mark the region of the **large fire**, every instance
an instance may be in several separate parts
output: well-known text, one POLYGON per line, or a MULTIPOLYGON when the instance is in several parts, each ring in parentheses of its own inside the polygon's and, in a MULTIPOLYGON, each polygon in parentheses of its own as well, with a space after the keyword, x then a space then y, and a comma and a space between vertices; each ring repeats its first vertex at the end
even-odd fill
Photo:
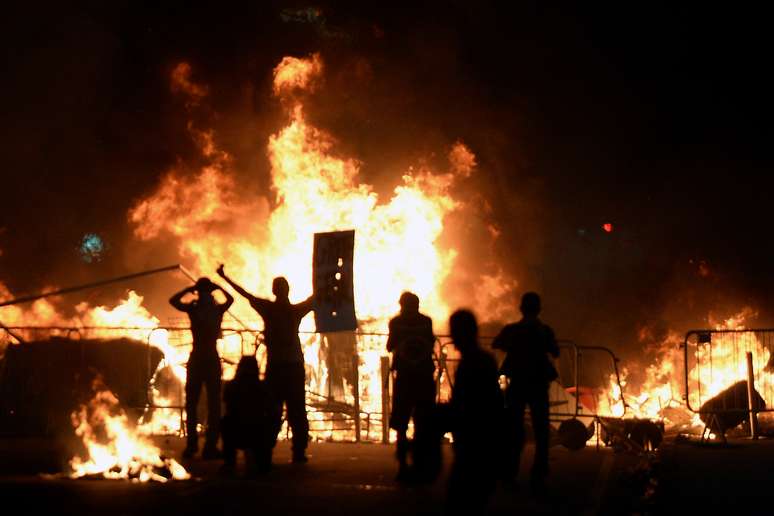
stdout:
MULTIPOLYGON (((127 217, 140 241, 174 241, 180 257, 198 275, 212 275, 219 263, 226 263, 230 274, 256 295, 270 297, 271 278, 282 274, 290 281, 292 301, 311 295, 311 252, 314 233, 355 229, 355 298, 360 334, 329 338, 350 339, 357 351, 357 395, 362 413, 382 417, 381 357, 385 356, 384 338, 362 334, 385 332, 402 290, 411 290, 420 297, 423 310, 442 326, 450 310, 448 281, 464 245, 443 232, 446 217, 469 207, 455 195, 455 185, 473 175, 478 163, 473 152, 459 140, 446 150, 448 168, 440 171, 421 166, 400 172, 401 181, 386 197, 360 178, 360 162, 337 154, 335 138, 309 123, 305 107, 325 70, 319 54, 304 59, 285 57, 274 70, 273 91, 284 109, 285 123, 270 137, 265 148, 271 168, 272 198, 266 198, 245 185, 230 155, 218 146, 216 132, 188 123, 187 128, 207 165, 192 171, 183 162, 167 173, 153 193, 137 201, 127 217)), ((72 464, 76 475, 97 473, 153 479, 161 459, 157 450, 143 440, 142 434, 181 431, 182 388, 191 341, 189 331, 160 328, 161 322, 142 306, 142 298, 130 290, 126 299, 114 308, 77 305, 74 319, 62 318, 51 301, 41 300, 24 309, 13 306, 0 309, 0 320, 7 326, 133 327, 120 333, 160 348, 164 354, 151 386, 154 404, 171 410, 148 410, 136 431, 131 431, 125 416, 114 416, 115 397, 103 390, 74 416, 76 430, 89 452, 89 458, 74 458, 72 464), (94 425, 102 425, 112 440, 108 443, 99 441, 94 425)), ((682 356, 678 336, 666 340, 635 395, 625 381, 623 393, 615 382, 599 400, 599 414, 622 416, 625 398, 628 416, 666 419, 667 423, 696 422, 682 400, 682 356)), ((463 274, 481 287, 461 298, 482 316, 507 320, 515 316, 512 298, 506 305, 498 301, 518 285, 495 266, 463 274)), ((238 299, 218 347, 224 362, 224 379, 230 379, 241 354, 255 351, 256 334, 238 330, 261 330, 261 321, 243 300, 238 299)), ((331 395, 329 339, 315 333, 311 315, 302 322, 302 340, 307 371, 310 404, 331 395)), ((747 376, 721 335, 713 344, 715 373, 707 384, 699 369, 689 371, 689 378, 701 385, 702 396, 712 395, 747 376)), ((181 62, 171 74, 171 91, 184 97, 186 109, 194 110, 206 102, 209 88, 192 80, 191 66, 181 62)), ((332 418, 332 411, 317 407, 310 415, 313 436, 323 439, 355 439, 353 426, 314 425, 332 418)), ((770 354, 752 335, 743 344, 755 353, 756 376, 774 389, 774 378, 765 370, 770 354)), ((353 378, 344 374, 340 402, 354 403, 353 378)), ((185 476, 183 469, 166 463, 174 478, 185 476)), ((381 439, 380 424, 369 429, 370 438, 381 439)), ((116 335, 115 330, 91 331, 94 337, 116 335)), ((738 327, 744 320, 731 318, 722 327, 738 327)), ((500 230, 490 225, 489 237, 497 238, 500 230)), ((0 283, 1 297, 13 297, 0 283)), ((265 354, 261 346, 257 348, 259 359, 265 354)))
MULTIPOLYGON (((308 59, 284 58, 274 71, 274 91, 286 109, 288 124, 270 138, 267 148, 272 171, 273 200, 245 193, 231 167, 231 156, 215 147, 213 132, 190 128, 204 156, 212 158, 210 163, 191 177, 174 170, 166 175, 155 194, 139 201, 129 215, 139 239, 178 237, 181 256, 195 263, 195 271, 211 274, 219 263, 227 263, 231 274, 259 295, 268 296, 272 276, 285 275, 292 286, 291 299, 302 300, 311 294, 311 252, 314 232, 356 229, 355 296, 362 330, 384 331, 386 319, 395 312, 398 296, 408 288, 421 297, 423 309, 440 322, 449 314, 442 290, 459 249, 439 246, 445 216, 462 204, 453 198, 451 189, 457 179, 471 174, 476 165, 474 154, 461 142, 448 149, 449 171, 440 174, 426 169, 405 171, 391 198, 384 203, 372 186, 359 181, 359 162, 334 155, 335 141, 325 132, 307 123, 301 94, 322 71, 322 60, 316 55, 308 59)), ((246 320, 256 317, 245 303, 236 309, 246 320)), ((301 328, 314 330, 309 317, 301 328)), ((190 85, 190 78, 173 77, 190 85)))
MULTIPOLYGON (((301 300, 311 294, 311 251, 315 232, 356 229, 354 270, 356 308, 361 332, 385 332, 388 320, 397 310, 397 300, 403 290, 412 290, 422 299, 422 310, 442 323, 450 311, 444 288, 460 249, 439 244, 446 216, 465 205, 453 196, 455 183, 470 176, 477 165, 474 154, 460 141, 448 148, 448 170, 439 172, 423 167, 406 171, 388 199, 382 199, 373 186, 360 181, 358 161, 335 154, 336 140, 307 121, 304 104, 320 79, 324 68, 319 54, 305 59, 285 57, 274 70, 274 92, 285 110, 287 124, 271 136, 266 146, 272 173, 272 200, 243 190, 229 155, 217 146, 214 132, 187 126, 209 164, 192 174, 176 168, 168 173, 152 196, 139 200, 128 216, 138 238, 145 240, 176 238, 182 258, 195 264, 193 268, 201 274, 211 274, 219 263, 226 263, 231 275, 257 295, 270 297, 271 277, 284 275, 291 284, 291 300, 301 300)), ((357 341, 360 409, 367 413, 381 413, 381 384, 380 359, 385 353, 383 340, 361 337, 357 341)), ((317 398, 330 392, 324 340, 315 331, 311 315, 302 322, 304 356, 308 367, 309 391, 317 398)), ((207 89, 192 82, 190 67, 180 65, 172 76, 174 91, 195 93, 186 105, 190 108, 207 89)), ((499 270, 481 270, 480 283, 498 283, 500 288, 487 291, 499 297, 517 284, 503 277, 499 270)), ((261 328, 253 310, 240 298, 233 309, 240 319, 249 321, 252 328, 261 328)), ((343 402, 353 402, 352 379, 344 379, 343 402)), ((350 432, 317 432, 318 437, 354 438, 350 432)), ((235 362, 242 350, 235 341, 221 350, 228 356, 227 348, 236 350, 235 362)), ((476 300, 482 307, 493 300, 482 294, 476 300)), ((312 419, 327 417, 322 414, 311 414, 312 419)))
MULTIPOLYGON (((275 67, 273 90, 285 112, 287 122, 270 138, 265 147, 271 168, 272 199, 246 189, 230 155, 218 146, 215 131, 188 123, 187 128, 207 165, 191 172, 183 162, 166 174, 153 194, 137 201, 127 216, 138 240, 177 242, 180 258, 198 275, 211 275, 219 263, 227 263, 230 274, 255 294, 268 297, 272 277, 283 274, 291 284, 291 300, 300 300, 311 294, 311 256, 313 236, 316 232, 354 229, 356 233, 355 261, 355 297, 360 333, 385 332, 388 319, 398 310, 397 301, 403 290, 412 290, 422 299, 422 309, 442 326, 449 312, 447 285, 455 260, 464 246, 445 233, 446 243, 440 244, 446 216, 467 206, 455 197, 454 186, 471 176, 478 165, 474 153, 463 143, 458 141, 447 149, 448 167, 440 172, 423 165, 398 173, 401 180, 387 198, 360 179, 360 162, 337 154, 335 138, 308 122, 304 106, 321 80, 324 67, 319 54, 303 59, 286 57, 275 67)), ((136 328, 119 332, 162 349, 165 356, 151 385, 154 405, 174 407, 169 410, 149 410, 141 420, 137 435, 130 433, 125 419, 105 419, 116 442, 108 446, 96 442, 91 424, 81 410, 75 421, 91 458, 72 460, 78 471, 95 472, 94 463, 109 464, 108 471, 127 471, 124 442, 134 440, 141 450, 139 433, 181 431, 182 385, 185 381, 185 366, 190 348, 190 334, 186 330, 162 329, 161 322, 142 306, 142 297, 130 291, 125 300, 113 308, 76 305, 76 318, 65 318, 56 311, 56 301, 41 300, 25 308, 3 307, 0 320, 7 326, 49 326, 100 327, 106 330, 88 330, 91 338, 117 336, 118 327, 136 328)), ((351 405, 355 398, 353 380, 357 381, 361 413, 381 415, 381 357, 385 355, 384 339, 377 336, 337 337, 353 341, 357 351, 356 377, 340 373, 340 401, 351 405)), ((497 317, 514 317, 513 302, 504 307, 496 298, 508 295, 518 285, 496 266, 483 264, 480 271, 455 274, 457 284, 463 276, 472 284, 496 286, 467 297, 473 307, 497 317)), ((331 379, 326 362, 332 358, 328 340, 315 333, 312 316, 302 321, 304 355, 307 366, 310 403, 331 395, 331 379)), ((181 62, 171 73, 171 91, 182 96, 190 112, 207 102, 208 87, 193 80, 191 66, 181 62)), ((217 346, 224 361, 224 379, 230 379, 241 354, 254 351, 255 334, 226 331, 217 346)), ((320 408, 310 414, 313 433, 318 438, 355 439, 352 425, 334 431, 332 425, 315 426, 315 421, 331 420, 332 414, 320 408)), ((226 324, 239 331, 242 321, 248 321, 247 330, 260 330, 261 323, 246 303, 238 299, 226 324)), ((380 424, 370 424, 370 438, 381 439, 380 424)), ((495 240, 500 231, 489 223, 487 236, 495 240)), ((98 393, 92 403, 103 405, 110 396, 98 393)), ((259 346, 257 353, 261 359, 265 351, 259 346)), ((3 297, 14 297, 5 289, 3 297)), ((159 462, 148 458, 154 468, 159 462)))

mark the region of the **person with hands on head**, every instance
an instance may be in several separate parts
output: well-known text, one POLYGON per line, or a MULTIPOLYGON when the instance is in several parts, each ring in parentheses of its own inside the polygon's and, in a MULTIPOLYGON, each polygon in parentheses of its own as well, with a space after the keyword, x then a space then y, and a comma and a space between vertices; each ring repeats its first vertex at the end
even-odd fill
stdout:
POLYGON ((233 302, 233 296, 205 277, 201 277, 193 286, 185 288, 171 297, 169 301, 172 306, 188 315, 193 339, 192 350, 187 365, 185 393, 187 445, 183 453, 184 458, 191 458, 198 450, 198 424, 197 409, 203 383, 206 387, 208 407, 205 444, 202 456, 205 459, 216 459, 220 455, 217 449, 219 432, 221 397, 221 380, 222 372, 217 347, 217 341, 221 335, 222 318, 233 302), (221 304, 216 301, 212 293, 218 289, 224 294, 226 301, 221 304), (184 302, 183 297, 194 293, 197 297, 193 301, 184 302))

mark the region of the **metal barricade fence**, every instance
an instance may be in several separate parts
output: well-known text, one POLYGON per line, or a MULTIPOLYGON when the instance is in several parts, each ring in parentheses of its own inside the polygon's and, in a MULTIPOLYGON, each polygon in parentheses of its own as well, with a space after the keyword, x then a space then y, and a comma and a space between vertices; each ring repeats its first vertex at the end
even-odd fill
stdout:
POLYGON ((705 432, 709 429, 722 432, 742 422, 745 418, 749 417, 750 431, 755 437, 756 431, 756 412, 774 412, 774 329, 754 329, 714 330, 706 329, 688 331, 682 344, 684 363, 685 402, 688 409, 699 415, 706 425, 705 432))
MULTIPOLYGON (((307 401, 311 433, 321 439, 388 442, 390 438, 389 417, 391 406, 391 374, 389 357, 385 356, 387 334, 358 332, 325 335, 308 332, 300 332, 307 372, 307 401)), ((147 355, 146 369, 138 372, 138 377, 149 379, 144 403, 129 407, 144 412, 141 421, 150 424, 159 419, 161 423, 150 431, 184 433, 184 370, 191 344, 189 327, 167 326, 163 327, 15 327, 8 328, 27 342, 56 336, 85 341, 92 339, 129 338, 145 343, 147 355), (154 347, 164 352, 164 358, 155 369, 151 358, 154 347), (165 417, 155 417, 159 412, 165 417)), ((595 417, 599 415, 594 396, 586 396, 593 404, 582 402, 584 386, 600 387, 601 381, 589 372, 603 362, 604 376, 618 382, 617 360, 610 350, 599 347, 579 346, 569 341, 560 341, 561 354, 557 364, 561 385, 558 390, 552 391, 551 418, 595 417)), ((224 370, 224 379, 232 378, 239 358, 246 354, 256 354, 263 372, 265 365, 265 350, 262 332, 235 328, 224 328, 219 350, 224 370)), ((459 359, 451 344, 450 336, 438 336, 435 357, 436 367, 437 399, 442 402, 449 400, 459 359)), ((493 338, 482 337, 482 343, 487 347, 493 338)))

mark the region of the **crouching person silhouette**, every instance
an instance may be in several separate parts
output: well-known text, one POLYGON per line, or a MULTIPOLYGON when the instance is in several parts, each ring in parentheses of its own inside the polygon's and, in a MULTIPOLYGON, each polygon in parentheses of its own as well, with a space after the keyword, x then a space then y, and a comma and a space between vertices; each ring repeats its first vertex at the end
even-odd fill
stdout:
POLYGON ((260 380, 257 359, 253 356, 243 356, 238 364, 234 379, 228 383, 224 389, 224 401, 226 412, 221 424, 221 429, 223 444, 224 464, 221 471, 226 474, 234 473, 236 466, 237 450, 244 450, 246 459, 248 474, 267 473, 271 467, 272 446, 273 442, 270 430, 268 394, 264 382, 260 380))

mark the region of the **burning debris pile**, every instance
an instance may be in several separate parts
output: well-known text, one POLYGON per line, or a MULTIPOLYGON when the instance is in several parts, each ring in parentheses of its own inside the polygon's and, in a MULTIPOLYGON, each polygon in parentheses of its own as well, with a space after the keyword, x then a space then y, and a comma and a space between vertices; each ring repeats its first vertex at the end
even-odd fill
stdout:
POLYGON ((766 335, 753 331, 745 331, 745 320, 755 315, 751 309, 746 310, 715 325, 716 330, 707 338, 697 338, 697 342, 688 342, 689 349, 685 350, 682 336, 671 334, 656 351, 656 359, 646 367, 644 377, 637 387, 623 380, 621 389, 614 380, 601 398, 601 413, 619 417, 623 416, 661 421, 668 429, 700 434, 705 426, 718 436, 746 420, 748 407, 747 384, 748 372, 745 357, 750 352, 754 358, 752 372, 756 382, 753 391, 754 410, 766 408, 764 398, 774 391, 774 372, 768 366, 772 353, 772 347, 766 335), (687 353, 688 357, 688 406, 685 399, 685 357, 687 353), (725 414, 713 414, 708 411, 725 414))
POLYGON ((72 421, 77 436, 81 438, 85 451, 85 458, 76 455, 70 462, 72 478, 91 477, 100 477, 108 479, 127 479, 140 482, 154 481, 165 482, 171 479, 182 480, 191 478, 186 469, 173 459, 163 457, 160 450, 145 437, 132 427, 116 396, 105 387, 100 380, 96 379, 93 385, 94 397, 72 414, 72 421))

